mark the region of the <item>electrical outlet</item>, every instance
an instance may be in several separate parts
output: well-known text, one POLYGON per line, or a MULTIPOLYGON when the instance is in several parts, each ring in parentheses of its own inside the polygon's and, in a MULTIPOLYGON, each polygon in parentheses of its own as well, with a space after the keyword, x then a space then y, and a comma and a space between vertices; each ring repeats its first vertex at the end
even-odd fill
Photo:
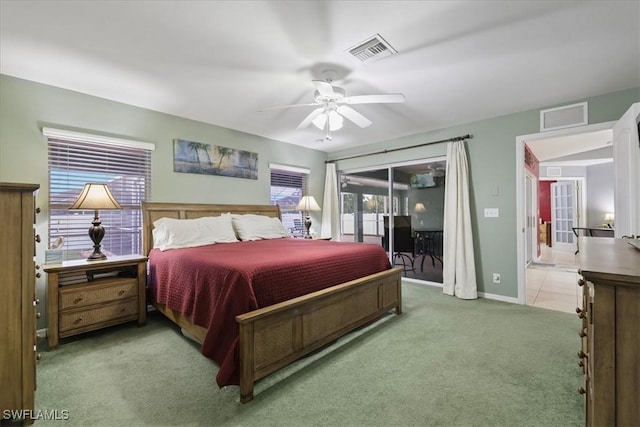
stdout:
POLYGON ((493 283, 498 284, 502 283, 501 282, 501 277, 499 273, 493 273, 493 283))
POLYGON ((499 208, 485 208, 484 211, 484 217, 489 218, 495 218, 499 217, 499 208))

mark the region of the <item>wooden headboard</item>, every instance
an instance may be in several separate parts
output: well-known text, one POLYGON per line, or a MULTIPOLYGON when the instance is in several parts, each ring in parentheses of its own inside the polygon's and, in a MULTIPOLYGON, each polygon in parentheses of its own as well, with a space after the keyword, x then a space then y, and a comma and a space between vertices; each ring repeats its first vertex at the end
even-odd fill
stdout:
POLYGON ((218 216, 225 213, 244 214, 254 214, 267 216, 281 218, 281 213, 278 205, 236 205, 214 204, 196 204, 174 203, 152 202, 142 202, 143 224, 143 247, 144 255, 147 256, 153 247, 153 238, 152 231, 154 222, 163 217, 179 219, 191 219, 208 216, 218 216))

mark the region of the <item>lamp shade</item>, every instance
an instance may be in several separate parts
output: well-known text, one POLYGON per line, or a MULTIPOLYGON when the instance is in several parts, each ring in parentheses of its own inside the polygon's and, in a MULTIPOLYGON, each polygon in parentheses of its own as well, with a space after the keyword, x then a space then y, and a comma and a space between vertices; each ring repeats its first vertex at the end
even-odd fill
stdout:
POLYGON ((612 213, 606 213, 604 219, 606 221, 614 221, 614 214, 612 213))
POLYGON ((328 119, 329 123, 329 130, 333 131, 341 129, 343 126, 343 117, 338 113, 334 110, 330 110, 324 112, 316 117, 312 122, 318 129, 324 130, 328 119))
POLYGON ((87 183, 73 204, 69 209, 88 210, 123 209, 118 202, 117 202, 106 184, 100 183, 87 183))
POLYGON ((423 203, 416 203, 416 204, 414 208, 414 212, 417 213, 422 213, 426 212, 426 209, 423 203))
POLYGON ((320 207, 313 196, 303 196, 299 203, 297 207, 298 210, 307 211, 305 212, 314 211, 320 211, 321 209, 320 207))

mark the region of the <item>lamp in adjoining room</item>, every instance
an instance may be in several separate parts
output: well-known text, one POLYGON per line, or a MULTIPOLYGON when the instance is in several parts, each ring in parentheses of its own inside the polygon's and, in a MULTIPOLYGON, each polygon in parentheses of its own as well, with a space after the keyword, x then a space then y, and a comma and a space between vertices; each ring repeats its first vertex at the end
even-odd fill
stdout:
POLYGON ((606 227, 611 228, 613 228, 614 218, 614 213, 606 213, 604 219, 606 227))
POLYGON ((101 224, 98 212, 100 210, 110 210, 123 209, 118 202, 117 202, 106 184, 98 183, 87 183, 69 210, 94 210, 94 219, 88 233, 94 245, 93 253, 86 259, 90 261, 99 260, 103 260, 107 258, 100 250, 101 246, 100 243, 104 237, 105 231, 101 224))
MULTIPOLYGON (((427 211, 423 203, 419 202, 415 204, 414 209, 414 213, 417 214, 423 214, 427 212, 427 211)), ((422 215, 419 215, 419 225, 422 226, 424 225, 422 218, 422 215)))
POLYGON ((415 204, 414 211, 416 213, 425 213, 426 211, 424 204, 419 202, 415 204))
POLYGON ((297 209, 305 212, 305 220, 304 224, 306 228, 306 233, 304 237, 307 239, 311 239, 312 237, 309 230, 312 224, 309 214, 309 212, 314 211, 320 211, 321 209, 313 196, 303 196, 298 205, 297 209))

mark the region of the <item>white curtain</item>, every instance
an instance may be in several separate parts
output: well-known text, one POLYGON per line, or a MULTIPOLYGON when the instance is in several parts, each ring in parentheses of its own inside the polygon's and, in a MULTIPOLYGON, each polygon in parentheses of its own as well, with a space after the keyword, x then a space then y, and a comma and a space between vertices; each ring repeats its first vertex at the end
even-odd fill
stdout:
POLYGON ((324 191, 321 230, 321 238, 331 237, 333 241, 338 241, 340 237, 339 222, 338 188, 337 185, 337 175, 336 168, 334 163, 326 163, 326 174, 324 191))
POLYGON ((444 230, 443 255, 443 293, 463 299, 477 299, 477 288, 474 253, 470 213, 468 181, 468 165, 463 141, 448 143, 447 154, 444 216, 443 232, 444 230))

